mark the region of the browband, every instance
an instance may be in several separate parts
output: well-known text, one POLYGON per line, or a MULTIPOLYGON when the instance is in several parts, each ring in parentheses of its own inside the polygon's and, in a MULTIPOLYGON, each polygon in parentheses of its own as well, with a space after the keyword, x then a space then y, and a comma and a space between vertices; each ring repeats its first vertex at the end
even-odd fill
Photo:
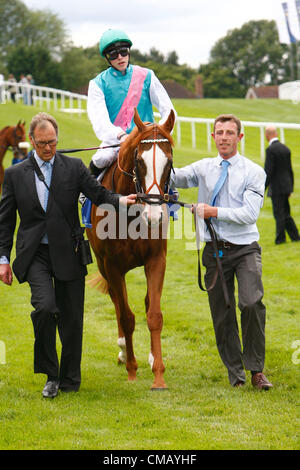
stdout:
POLYGON ((152 143, 165 142, 169 142, 169 140, 167 139, 143 139, 145 140, 141 140, 140 143, 152 143))

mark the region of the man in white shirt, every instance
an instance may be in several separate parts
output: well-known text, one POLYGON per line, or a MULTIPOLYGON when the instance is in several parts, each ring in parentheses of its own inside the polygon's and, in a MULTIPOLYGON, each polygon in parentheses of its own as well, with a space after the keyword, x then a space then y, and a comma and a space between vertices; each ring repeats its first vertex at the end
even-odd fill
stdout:
MULTIPOLYGON (((219 153, 216 158, 206 158, 180 169, 175 168, 175 174, 171 174, 171 186, 179 188, 199 187, 197 213, 201 218, 210 219, 218 239, 219 255, 230 300, 230 307, 227 309, 219 275, 214 288, 208 292, 211 312, 220 356, 228 370, 229 380, 232 386, 241 386, 246 382, 246 376, 244 368, 252 372, 252 383, 255 388, 269 390, 272 386, 263 373, 265 350, 265 307, 262 302, 263 295, 261 253, 261 249, 258 244, 259 236, 256 224, 263 201, 266 175, 261 167, 238 153, 238 143, 242 138, 240 121, 233 115, 222 115, 215 119, 213 136, 219 153), (238 284, 239 307, 241 311, 241 322, 243 350, 240 341, 236 316, 234 289, 234 275, 238 284)), ((216 270, 216 257, 209 232, 205 229, 203 238, 206 243, 203 253, 203 263, 206 268, 205 280, 206 286, 211 286, 216 270)))

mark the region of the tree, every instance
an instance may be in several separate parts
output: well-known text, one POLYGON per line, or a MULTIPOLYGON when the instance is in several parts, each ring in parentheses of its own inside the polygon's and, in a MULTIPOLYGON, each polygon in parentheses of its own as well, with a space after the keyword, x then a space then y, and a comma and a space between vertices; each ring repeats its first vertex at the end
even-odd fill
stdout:
POLYGON ((100 57, 98 48, 89 48, 85 49, 78 47, 72 47, 64 53, 63 57, 60 63, 60 68, 63 79, 63 88, 72 91, 81 92, 84 87, 86 87, 90 80, 102 71, 107 68, 107 64, 106 60, 100 57))
POLYGON ((8 57, 7 64, 9 71, 14 74, 17 79, 23 73, 32 75, 37 85, 59 88, 62 88, 63 82, 60 66, 51 56, 48 50, 39 45, 34 45, 36 46, 26 47, 22 46, 14 48, 8 57))
POLYGON ((244 96, 244 92, 243 88, 237 79, 229 69, 225 69, 214 64, 208 64, 200 66, 199 71, 201 75, 203 80, 204 90, 204 94, 205 98, 238 98, 244 96))
POLYGON ((210 64, 220 68, 228 76, 230 72, 237 79, 243 90, 243 95, 250 86, 260 85, 267 83, 278 83, 283 79, 284 69, 284 61, 283 56, 286 49, 279 41, 278 33, 275 21, 259 20, 261 21, 251 21, 243 25, 240 29, 236 29, 229 31, 225 37, 217 41, 210 53, 210 64))
POLYGON ((166 64, 179 65, 178 62, 178 58, 179 60, 178 53, 177 55, 176 51, 172 51, 168 53, 167 58, 165 62, 166 64))
POLYGON ((148 60, 153 60, 154 62, 161 63, 161 64, 164 63, 164 55, 154 47, 153 46, 150 50, 150 54, 148 56, 148 60))
POLYGON ((25 48, 33 46, 38 44, 49 51, 52 55, 57 57, 61 56, 68 43, 66 29, 63 21, 55 14, 48 10, 29 10, 21 0, 0 0, 0 61, 5 67, 7 64, 7 58, 13 50, 21 45, 25 48))

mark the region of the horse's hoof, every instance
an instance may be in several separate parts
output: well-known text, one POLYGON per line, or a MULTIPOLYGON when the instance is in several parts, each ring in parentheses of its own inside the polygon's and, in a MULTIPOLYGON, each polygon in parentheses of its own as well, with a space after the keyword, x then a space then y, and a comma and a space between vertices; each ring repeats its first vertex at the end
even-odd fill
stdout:
POLYGON ((128 381, 132 383, 135 382, 136 382, 136 376, 130 376, 132 377, 128 377, 128 381))
POLYGON ((168 390, 168 387, 151 387, 151 391, 164 391, 168 390))

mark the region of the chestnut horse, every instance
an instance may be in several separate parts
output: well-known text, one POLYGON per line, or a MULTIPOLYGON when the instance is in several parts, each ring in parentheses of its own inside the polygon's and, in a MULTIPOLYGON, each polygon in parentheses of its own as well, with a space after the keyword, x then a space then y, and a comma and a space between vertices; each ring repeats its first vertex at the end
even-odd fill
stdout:
POLYGON ((27 154, 27 150, 29 145, 26 141, 25 122, 21 123, 21 121, 19 121, 16 126, 7 126, 3 128, 0 132, 0 193, 4 177, 4 171, 3 160, 7 149, 11 148, 13 152, 15 158, 23 159, 27 154))
POLYGON ((173 140, 170 134, 174 126, 175 116, 173 110, 163 125, 143 123, 135 108, 134 119, 136 126, 121 145, 117 161, 107 170, 102 182, 105 187, 123 195, 127 195, 136 192, 144 203, 131 206, 126 213, 126 234, 120 235, 122 211, 118 214, 113 214, 117 229, 110 238, 103 236, 103 231, 97 229, 97 225, 104 221, 104 211, 94 206, 91 214, 92 228, 86 231, 95 254, 100 274, 103 293, 103 282, 115 306, 119 335, 118 344, 121 349, 118 362, 126 362, 129 381, 135 380, 138 366, 134 355, 133 344, 133 334, 135 326, 135 317, 128 304, 125 276, 127 272, 139 266, 144 266, 147 284, 147 291, 145 299, 147 321, 151 337, 151 348, 149 356, 149 362, 154 375, 153 390, 167 388, 163 376, 165 368, 162 358, 161 345, 161 335, 163 320, 160 303, 163 286, 166 263, 167 241, 162 232, 169 226, 165 201, 170 172, 172 168, 172 152, 173 140), (130 223, 137 220, 130 212, 132 208, 140 210, 140 224, 144 229, 144 236, 130 236, 130 223))

